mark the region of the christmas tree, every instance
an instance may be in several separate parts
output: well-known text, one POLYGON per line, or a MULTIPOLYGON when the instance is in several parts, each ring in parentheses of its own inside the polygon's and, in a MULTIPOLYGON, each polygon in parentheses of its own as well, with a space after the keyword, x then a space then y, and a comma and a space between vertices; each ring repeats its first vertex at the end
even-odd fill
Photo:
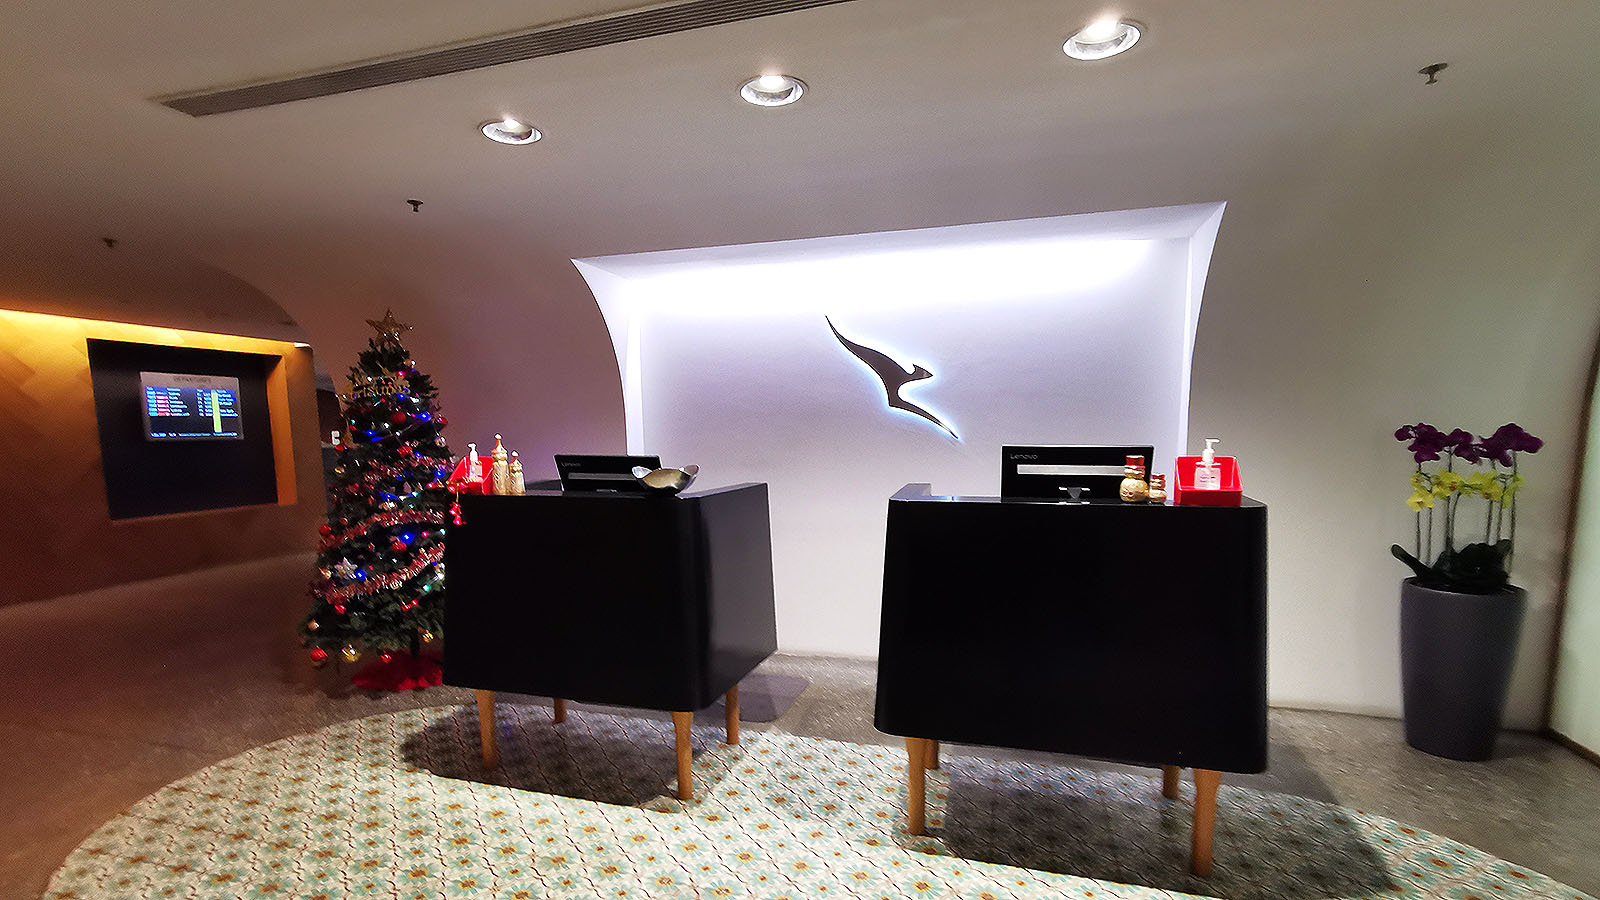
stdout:
POLYGON ((312 610, 299 628, 314 663, 321 664, 334 654, 354 663, 365 652, 377 655, 380 664, 357 675, 356 683, 372 687, 417 687, 438 683, 438 665, 420 654, 420 646, 441 633, 444 587, 443 543, 452 499, 442 484, 451 467, 451 456, 440 431, 446 424, 435 403, 436 393, 429 376, 419 372, 399 337, 411 327, 397 322, 389 310, 382 321, 367 321, 379 332, 349 371, 350 393, 342 398, 347 430, 341 437, 331 483, 329 520, 321 528, 316 577, 311 586, 312 610))

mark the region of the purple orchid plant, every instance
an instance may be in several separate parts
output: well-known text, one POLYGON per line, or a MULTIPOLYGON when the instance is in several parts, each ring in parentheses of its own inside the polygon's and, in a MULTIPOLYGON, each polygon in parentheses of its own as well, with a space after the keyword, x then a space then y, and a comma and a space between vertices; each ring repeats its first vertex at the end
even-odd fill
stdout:
POLYGON ((1515 498, 1524 483, 1518 468, 1518 454, 1539 452, 1544 442, 1510 422, 1487 437, 1478 437, 1460 428, 1447 433, 1425 422, 1400 427, 1394 434, 1397 441, 1407 442, 1417 467, 1409 480, 1414 492, 1405 501, 1416 514, 1416 532, 1413 552, 1395 543, 1391 552, 1414 571, 1419 584, 1429 588, 1464 593, 1491 593, 1507 587, 1513 552, 1516 526, 1515 498), (1463 501, 1483 500, 1482 539, 1456 548, 1458 519, 1463 501), (1436 523, 1443 549, 1434 555, 1436 523), (1443 463, 1429 468, 1425 463, 1443 463))

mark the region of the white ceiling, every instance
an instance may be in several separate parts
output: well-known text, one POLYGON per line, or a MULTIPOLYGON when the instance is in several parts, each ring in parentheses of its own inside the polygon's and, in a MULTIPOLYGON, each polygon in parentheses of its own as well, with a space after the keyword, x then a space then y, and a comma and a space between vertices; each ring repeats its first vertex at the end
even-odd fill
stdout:
POLYGON ((467 296, 513 296, 538 304, 551 280, 574 287, 565 259, 615 253, 1225 199, 1263 167, 1306 178, 1349 149, 1469 116, 1492 128, 1498 111, 1513 105, 1546 129, 1595 120, 1600 74, 1589 36, 1600 32, 1600 4, 1561 2, 1193 2, 1145 0, 1126 9, 1149 26, 1146 40, 1129 55, 1100 65, 1073 63, 1058 51, 1061 37, 1103 10, 1100 2, 870 0, 279 107, 192 119, 148 101, 152 96, 277 76, 613 10, 609 2, 236 2, 10 2, 3 7, 0 166, 6 192, 0 222, 23 231, 49 230, 180 250, 229 269, 276 296, 316 337, 344 352, 360 326, 333 320, 322 302, 331 292, 360 302, 393 291, 396 303, 451 306, 467 296), (746 76, 772 67, 806 77, 813 90, 796 108, 761 111, 738 102, 733 89, 746 76), (530 149, 493 146, 473 126, 504 111, 528 116, 549 135, 530 149), (1441 84, 1424 89, 1416 68, 1439 59, 1452 63, 1441 84), (427 202, 415 217, 402 201, 412 196, 427 202))

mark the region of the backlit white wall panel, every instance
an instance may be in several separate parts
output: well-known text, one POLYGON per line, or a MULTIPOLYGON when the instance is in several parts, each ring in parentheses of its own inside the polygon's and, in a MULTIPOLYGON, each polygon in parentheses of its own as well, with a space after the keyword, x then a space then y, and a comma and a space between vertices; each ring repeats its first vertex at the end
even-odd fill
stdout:
POLYGON ((997 494, 1002 443, 1153 443, 1156 471, 1166 471, 1185 440, 1189 356, 1204 270, 1221 207, 1212 205, 1137 221, 1089 216, 580 261, 610 326, 624 380, 631 452, 659 453, 667 464, 698 463, 703 485, 765 480, 770 485, 780 647, 791 651, 868 655, 876 654, 886 498, 907 482, 930 482, 940 494, 997 494), (846 338, 887 353, 904 367, 925 366, 934 377, 906 385, 900 395, 949 423, 959 441, 921 417, 888 407, 879 377, 836 340, 828 319, 846 338))

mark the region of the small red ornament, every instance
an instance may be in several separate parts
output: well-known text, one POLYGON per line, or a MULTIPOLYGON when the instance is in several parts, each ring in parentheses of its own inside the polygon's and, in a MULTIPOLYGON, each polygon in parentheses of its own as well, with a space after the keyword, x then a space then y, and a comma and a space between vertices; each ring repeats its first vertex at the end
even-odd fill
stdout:
POLYGON ((325 537, 330 536, 333 532, 333 528, 325 523, 319 529, 320 534, 325 537))
POLYGON ((408 420, 409 416, 403 411, 396 411, 390 415, 390 421, 395 424, 403 424, 408 420))
POLYGON ((402 445, 398 451, 401 456, 410 456, 414 451, 410 445, 402 445))
POLYGON ((402 552, 407 549, 407 545, 402 541, 396 538, 391 544, 392 550, 396 552, 402 552))
POLYGON ((394 657, 393 653, 386 650, 379 653, 379 657, 380 661, 387 664, 393 661, 394 657))
POLYGON ((344 615, 346 611, 346 607, 342 604, 335 604, 333 608, 337 614, 344 615))
POLYGON ((328 656, 327 652, 323 649, 319 647, 311 649, 310 654, 311 660, 315 663, 320 664, 326 661, 328 656))
POLYGON ((439 427, 444 427, 448 425, 448 422, 446 418, 440 415, 436 420, 439 427))

